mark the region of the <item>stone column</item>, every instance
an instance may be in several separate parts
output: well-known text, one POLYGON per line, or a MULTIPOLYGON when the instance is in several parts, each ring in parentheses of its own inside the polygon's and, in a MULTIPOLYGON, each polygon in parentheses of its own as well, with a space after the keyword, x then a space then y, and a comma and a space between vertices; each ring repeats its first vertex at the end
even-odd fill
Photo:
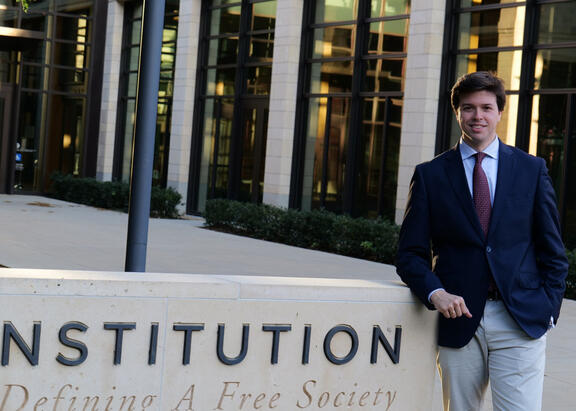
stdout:
MULTIPOLYGON (((168 172, 167 185, 178 191, 182 196, 185 203, 187 196, 189 174, 193 116, 199 41, 199 32, 201 12, 201 1, 180 1, 175 69, 174 86, 168 165, 168 172)), ((186 210, 183 204, 181 211, 186 210)))
POLYGON ((434 157, 435 150, 440 78, 441 74, 442 54, 446 0, 412 0, 411 5, 407 63, 405 81, 404 100, 396 202, 396 222, 401 223, 405 209, 410 183, 414 168, 419 163, 430 160, 434 157))
POLYGON ((304 0, 278 0, 275 34, 273 66, 269 110, 270 108, 267 138, 263 201, 264 203, 282 207, 288 207, 290 187, 296 108, 302 25, 302 16, 304 5, 304 0))
POLYGON ((98 143, 97 166, 97 179, 103 181, 111 181, 112 175, 116 129, 116 124, 121 64, 121 54, 123 30, 124 8, 117 0, 108 0, 105 53, 104 54, 104 64, 101 107, 99 139, 98 143))

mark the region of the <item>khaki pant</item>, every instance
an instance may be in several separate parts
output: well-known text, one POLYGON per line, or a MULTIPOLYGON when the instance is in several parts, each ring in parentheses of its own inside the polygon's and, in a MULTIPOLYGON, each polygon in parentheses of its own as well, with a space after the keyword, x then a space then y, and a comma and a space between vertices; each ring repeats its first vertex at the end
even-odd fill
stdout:
POLYGON ((546 335, 537 340, 527 336, 510 316, 501 301, 488 301, 482 319, 474 337, 467 345, 459 349, 439 347, 438 365, 442 383, 444 411, 477 411, 481 409, 484 396, 489 382, 491 387, 494 411, 541 411, 543 383, 545 364, 546 335))

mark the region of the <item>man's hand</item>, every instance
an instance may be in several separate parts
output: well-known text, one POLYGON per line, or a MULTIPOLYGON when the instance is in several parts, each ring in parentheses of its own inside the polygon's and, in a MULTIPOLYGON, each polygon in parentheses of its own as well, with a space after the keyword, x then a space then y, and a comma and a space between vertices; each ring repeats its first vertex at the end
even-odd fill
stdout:
POLYGON ((439 289, 430 296, 430 301, 441 314, 446 318, 456 318, 464 315, 470 319, 472 316, 467 307, 463 298, 459 296, 451 294, 442 289, 439 289))

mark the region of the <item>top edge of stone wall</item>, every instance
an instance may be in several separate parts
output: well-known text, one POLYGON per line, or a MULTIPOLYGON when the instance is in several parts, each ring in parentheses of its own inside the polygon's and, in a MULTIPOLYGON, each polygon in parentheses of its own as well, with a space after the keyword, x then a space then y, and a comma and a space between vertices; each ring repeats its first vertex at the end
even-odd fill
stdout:
POLYGON ((152 273, 139 273, 56 270, 20 269, 0 268, 0 295, 27 295, 83 297, 81 296, 162 298, 257 300, 318 301, 379 302, 413 303, 417 302, 408 289, 399 281, 382 280, 378 281, 358 279, 305 278, 266 276, 252 276, 152 273))

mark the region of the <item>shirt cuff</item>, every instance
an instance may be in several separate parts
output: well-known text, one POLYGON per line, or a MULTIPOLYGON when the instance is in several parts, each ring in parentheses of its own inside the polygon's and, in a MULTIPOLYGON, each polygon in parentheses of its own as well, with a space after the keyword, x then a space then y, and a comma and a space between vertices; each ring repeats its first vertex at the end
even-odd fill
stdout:
POLYGON ((432 303, 431 302, 431 300, 430 300, 432 295, 438 291, 443 290, 445 289, 442 288, 438 288, 434 290, 428 294, 428 302, 432 303))

